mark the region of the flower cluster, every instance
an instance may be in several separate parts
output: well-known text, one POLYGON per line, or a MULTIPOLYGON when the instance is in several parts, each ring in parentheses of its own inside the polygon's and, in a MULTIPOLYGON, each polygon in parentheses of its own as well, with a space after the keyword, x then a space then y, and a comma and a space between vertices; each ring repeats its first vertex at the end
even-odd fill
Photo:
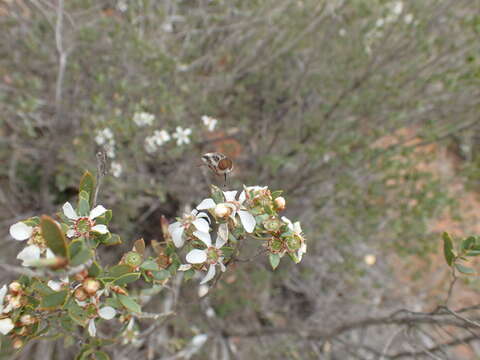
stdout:
POLYGON ((95 141, 99 146, 103 146, 105 150, 106 154, 109 158, 115 158, 115 141, 113 133, 110 128, 105 128, 101 130, 98 130, 95 137, 95 141))
POLYGON ((145 151, 150 154, 154 153, 158 148, 171 139, 170 134, 165 130, 155 130, 152 136, 149 136, 145 138, 145 151))
POLYGON ((185 257, 186 264, 181 265, 177 270, 184 271, 198 270, 207 272, 199 284, 204 284, 212 280, 216 274, 217 265, 223 273, 226 269, 225 264, 235 255, 235 247, 249 236, 263 241, 263 245, 269 254, 272 267, 276 267, 283 256, 287 253, 295 263, 300 262, 307 248, 305 240, 299 222, 292 223, 287 217, 279 217, 278 212, 285 210, 286 201, 278 192, 272 194, 268 188, 259 186, 245 187, 237 198, 237 191, 223 191, 212 185, 212 197, 202 200, 196 209, 180 218, 175 222, 169 225, 168 230, 174 244, 177 248, 187 247, 188 251, 185 257), (212 241, 212 233, 215 229, 215 242, 212 241))
POLYGON ((214 131, 217 124, 218 120, 212 117, 205 115, 203 115, 201 119, 204 125, 210 132, 214 131))
POLYGON ((150 126, 152 125, 155 119, 155 115, 145 112, 139 112, 134 114, 133 118, 133 122, 139 127, 150 126))

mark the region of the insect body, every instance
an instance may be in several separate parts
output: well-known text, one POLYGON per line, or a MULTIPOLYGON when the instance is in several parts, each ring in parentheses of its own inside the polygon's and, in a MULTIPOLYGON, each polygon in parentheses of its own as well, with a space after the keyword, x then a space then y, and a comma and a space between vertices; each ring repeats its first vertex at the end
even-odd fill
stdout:
POLYGON ((233 161, 223 154, 216 152, 212 153, 207 153, 202 156, 203 163, 207 165, 215 174, 219 176, 223 174, 225 177, 225 182, 228 173, 230 173, 233 169, 233 161))

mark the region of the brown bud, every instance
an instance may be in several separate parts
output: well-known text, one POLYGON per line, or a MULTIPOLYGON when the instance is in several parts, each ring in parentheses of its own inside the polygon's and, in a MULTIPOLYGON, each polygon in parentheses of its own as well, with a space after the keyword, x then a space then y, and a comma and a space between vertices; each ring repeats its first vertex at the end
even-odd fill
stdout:
POLYGON ((279 196, 281 197, 277 197, 274 201, 275 206, 278 211, 281 211, 285 209, 286 205, 286 201, 283 197, 279 196))
POLYGON ((91 296, 95 294, 100 288, 100 282, 97 280, 90 278, 86 278, 83 282, 83 286, 84 290, 87 294, 91 296))
POLYGON ((58 257, 55 257, 54 262, 53 264, 49 265, 49 268, 53 270, 56 270, 64 268, 68 265, 68 261, 66 258, 60 257, 56 256, 58 257))
POLYGON ((22 336, 26 336, 28 333, 28 329, 24 326, 22 327, 21 327, 17 333, 18 335, 22 336))
POLYGON ((10 286, 8 286, 11 293, 15 295, 22 291, 22 285, 17 281, 13 281, 13 282, 8 285, 10 286))
POLYGON ((37 319, 31 315, 29 314, 25 314, 20 317, 20 321, 22 325, 31 325, 35 323, 37 319))
POLYGON ((79 301, 85 301, 87 299, 88 295, 82 287, 80 287, 75 290, 74 295, 75 299, 77 299, 79 301))
POLYGON ((9 301, 10 305, 15 309, 17 309, 21 307, 23 302, 22 300, 22 296, 21 295, 17 295, 10 298, 9 301))
POLYGON ((113 292, 124 295, 128 295, 127 291, 121 287, 114 285, 116 286, 112 286, 111 289, 113 292))
POLYGON ((12 345, 15 350, 16 350, 20 349, 23 345, 23 341, 21 339, 17 338, 13 341, 12 345))
POLYGON ((75 280, 79 281, 83 281, 88 275, 88 271, 86 270, 82 270, 82 271, 74 275, 75 280))

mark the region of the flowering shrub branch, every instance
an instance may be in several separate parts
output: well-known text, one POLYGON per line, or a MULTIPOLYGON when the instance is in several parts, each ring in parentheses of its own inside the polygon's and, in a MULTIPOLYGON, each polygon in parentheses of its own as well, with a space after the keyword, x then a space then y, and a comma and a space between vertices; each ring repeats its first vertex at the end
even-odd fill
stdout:
POLYGON ((26 245, 17 256, 24 267, 34 269, 7 285, 0 288, 0 332, 15 350, 22 348, 28 341, 49 336, 61 336, 80 339, 82 345, 77 359, 93 358, 108 359, 108 354, 100 349, 112 341, 103 339, 98 328, 104 322, 117 321, 121 324, 119 335, 121 339, 135 342, 135 319, 148 318, 158 319, 172 314, 153 314, 141 312, 141 295, 155 295, 179 271, 183 272, 183 278, 188 281, 198 272, 202 273, 200 284, 207 284, 234 262, 240 251, 239 244, 249 238, 261 244, 274 270, 286 254, 295 263, 300 262, 306 250, 306 243, 299 223, 278 215, 285 207, 285 201, 280 192, 272 192, 266 187, 244 187, 237 198, 237 191, 223 191, 212 185, 211 197, 204 199, 193 211, 178 218, 170 225, 163 216, 161 221, 165 242, 151 241, 151 249, 147 248, 143 239, 135 240, 131 250, 125 253, 115 266, 103 266, 96 253, 100 247, 117 245, 122 242, 119 235, 112 233, 109 228, 113 212, 100 205, 95 205, 97 190, 94 177, 87 171, 80 182, 78 203, 74 206, 67 201, 55 218, 46 215, 30 218, 12 225, 9 233, 16 241, 26 241, 26 245), (141 279, 149 285, 146 289, 130 286, 141 279))

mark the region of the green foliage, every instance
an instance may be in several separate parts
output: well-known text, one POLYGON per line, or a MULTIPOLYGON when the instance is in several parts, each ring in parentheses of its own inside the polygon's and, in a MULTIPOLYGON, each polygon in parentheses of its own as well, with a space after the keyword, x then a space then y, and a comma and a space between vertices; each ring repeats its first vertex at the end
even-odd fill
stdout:
POLYGON ((66 239, 61 229, 57 224, 54 219, 46 215, 41 217, 40 226, 42 234, 46 242, 48 247, 52 250, 53 253, 64 258, 69 258, 69 252, 66 239))
POLYGON ((86 192, 84 193, 88 194, 89 200, 89 205, 93 207, 93 200, 95 188, 95 179, 92 174, 88 171, 86 171, 83 175, 80 181, 79 189, 79 193, 86 192))

